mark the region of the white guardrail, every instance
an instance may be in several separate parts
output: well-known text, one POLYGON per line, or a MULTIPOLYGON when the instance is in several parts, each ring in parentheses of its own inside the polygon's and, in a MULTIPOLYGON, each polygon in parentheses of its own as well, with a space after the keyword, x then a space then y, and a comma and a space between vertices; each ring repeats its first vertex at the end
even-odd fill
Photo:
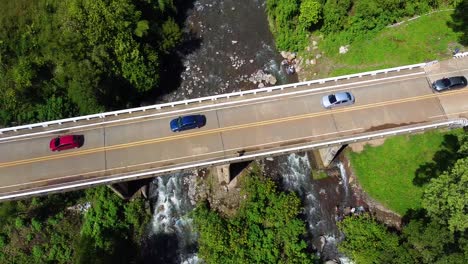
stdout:
MULTIPOLYGON (((306 86, 314 84, 322 84, 328 82, 336 82, 340 80, 344 80, 354 78, 360 78, 366 76, 374 76, 378 74, 386 74, 390 72, 398 72, 402 70, 409 70, 426 66, 427 63, 418 63, 420 64, 415 64, 366 72, 327 78, 316 80, 295 83, 263 88, 244 91, 230 93, 211 96, 174 102, 121 110, 101 113, 83 116, 50 121, 25 125, 3 128, 0 129, 0 135, 9 132, 17 132, 23 130, 30 130, 39 127, 47 127, 51 125, 59 125, 77 122, 83 120, 101 119, 112 116, 116 116, 124 114, 131 114, 135 112, 144 112, 148 110, 158 110, 169 107, 171 108, 180 105, 188 105, 194 103, 200 103, 208 101, 215 101, 219 99, 229 99, 233 97, 241 97, 245 95, 249 95, 266 92, 281 91, 290 88, 297 88, 302 86, 306 86)), ((438 61, 433 61, 433 63, 438 61)))
POLYGON ((148 171, 126 175, 117 175, 104 179, 99 179, 54 187, 46 188, 40 190, 22 191, 14 194, 0 195, 0 201, 5 200, 9 200, 21 197, 35 196, 41 194, 57 192, 61 192, 88 187, 118 182, 127 181, 159 175, 167 173, 172 173, 186 170, 190 170, 208 167, 231 163, 247 161, 262 157, 275 156, 304 151, 312 149, 323 148, 339 145, 343 145, 370 140, 403 134, 423 132, 429 129, 467 127, 468 125, 468 119, 464 118, 459 118, 452 120, 423 125, 409 127, 393 130, 388 130, 383 132, 369 133, 365 135, 346 137, 340 139, 281 149, 256 153, 248 154, 238 157, 225 158, 217 160, 204 162, 187 164, 180 166, 173 167, 148 171))
POLYGON ((465 52, 461 53, 457 53, 452 56, 455 58, 461 58, 467 56, 468 56, 468 52, 465 52))

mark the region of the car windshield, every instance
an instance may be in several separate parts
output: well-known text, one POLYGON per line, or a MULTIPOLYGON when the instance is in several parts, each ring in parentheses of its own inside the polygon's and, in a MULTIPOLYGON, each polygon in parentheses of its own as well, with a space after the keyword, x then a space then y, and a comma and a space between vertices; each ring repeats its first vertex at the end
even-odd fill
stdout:
POLYGON ((331 94, 333 95, 329 95, 328 98, 330 103, 332 104, 336 102, 337 101, 335 95, 331 94))
POLYGON ((177 121, 178 127, 182 127, 182 117, 179 117, 177 121))
POLYGON ((352 94, 346 93, 348 100, 352 100, 351 95, 352 94))
POLYGON ((55 138, 54 143, 55 147, 58 147, 60 144, 60 138, 55 138))

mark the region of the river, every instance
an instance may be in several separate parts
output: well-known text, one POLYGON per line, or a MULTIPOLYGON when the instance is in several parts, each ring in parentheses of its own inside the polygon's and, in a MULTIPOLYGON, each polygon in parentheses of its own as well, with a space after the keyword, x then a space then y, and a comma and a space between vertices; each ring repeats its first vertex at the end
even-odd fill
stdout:
MULTIPOLYGON (((164 78, 169 86, 177 84, 177 89, 167 88, 165 95, 157 98, 155 102, 167 102, 231 92, 256 88, 258 85, 248 80, 251 75, 260 70, 274 75, 280 84, 298 81, 296 75, 286 75, 280 68, 281 57, 274 47, 274 42, 268 27, 264 0, 239 1, 231 0, 216 1, 210 0, 201 0, 193 3, 193 7, 188 11, 184 30, 188 44, 180 53, 180 71, 169 71, 164 78)), ((195 207, 188 195, 194 192, 190 183, 197 177, 196 173, 183 173, 154 178, 150 188, 150 198, 153 204, 154 211, 152 224, 146 240, 144 249, 145 263, 199 263, 196 250, 196 236, 192 231, 191 221, 186 215, 195 207)), ((335 213, 333 209, 337 204, 345 204, 350 191, 346 188, 346 178, 340 181, 336 176, 320 181, 310 181, 311 168, 307 154, 294 154, 276 158, 271 161, 262 160, 268 173, 277 174, 282 180, 283 188, 293 191, 299 194, 304 204, 303 214, 312 238, 312 244, 320 253, 323 259, 339 258, 335 241, 341 237, 335 225, 335 213), (320 244, 321 235, 326 239, 325 245, 320 244)))

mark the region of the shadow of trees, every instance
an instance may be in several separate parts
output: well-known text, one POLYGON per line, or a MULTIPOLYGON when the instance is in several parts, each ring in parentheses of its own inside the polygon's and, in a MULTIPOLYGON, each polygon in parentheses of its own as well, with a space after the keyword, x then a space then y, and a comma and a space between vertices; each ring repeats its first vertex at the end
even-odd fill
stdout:
POLYGON ((442 144, 442 150, 437 151, 434 156, 431 162, 426 163, 422 165, 416 170, 414 179, 412 180, 414 185, 421 186, 429 182, 431 179, 436 177, 451 167, 452 167, 459 157, 458 151, 460 147, 460 144, 457 136, 453 135, 445 135, 442 144))
MULTIPOLYGON (((142 2, 136 4, 143 10, 142 18, 151 21, 155 21, 164 22, 163 18, 168 17, 173 18, 180 28, 182 32, 182 40, 177 46, 165 53, 160 53, 158 58, 159 70, 158 74, 159 78, 158 84, 145 92, 141 92, 131 85, 128 80, 118 76, 108 76, 100 82, 100 90, 99 103, 103 105, 107 111, 134 107, 138 107, 144 105, 154 104, 160 97, 177 89, 181 84, 181 74, 184 69, 183 62, 186 56, 200 48, 202 40, 190 31, 185 28, 185 22, 194 6, 195 0, 186 1, 180 0, 175 0, 174 4, 176 8, 175 12, 167 10, 165 15, 148 12, 143 12, 151 9, 147 7, 148 3, 142 2)), ((163 41, 157 32, 153 32, 146 37, 149 43, 162 43, 163 41)))
POLYGON ((177 0, 173 2, 177 8, 177 12, 174 16, 176 22, 182 30, 182 41, 169 53, 164 55, 160 58, 159 77, 160 75, 159 85, 145 93, 141 94, 137 99, 136 103, 153 104, 162 96, 171 92, 179 88, 182 82, 181 75, 185 68, 183 62, 186 57, 200 48, 202 41, 198 36, 189 29, 186 28, 185 23, 189 15, 190 9, 191 11, 194 7, 195 0, 187 1, 181 0, 177 0))
POLYGON ((462 0, 455 8, 454 12, 452 15, 452 22, 449 22, 446 24, 456 32, 460 32, 462 34, 459 38, 460 45, 461 44, 467 46, 468 44, 468 0, 462 0))
MULTIPOLYGON (((173 264, 180 263, 179 257, 180 253, 178 248, 179 240, 176 234, 154 234, 144 240, 142 248, 142 258, 140 263, 146 263, 150 264, 155 263, 160 263, 173 264)), ((196 252, 196 245, 191 245, 193 246, 188 248, 188 251, 196 252)))

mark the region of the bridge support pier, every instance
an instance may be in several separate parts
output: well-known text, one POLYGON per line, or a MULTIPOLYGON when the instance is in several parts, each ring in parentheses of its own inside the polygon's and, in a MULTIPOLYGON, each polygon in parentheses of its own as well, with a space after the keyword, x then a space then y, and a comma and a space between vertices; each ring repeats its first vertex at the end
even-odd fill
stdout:
POLYGON ((132 198, 139 193, 145 198, 147 198, 149 184, 152 180, 150 177, 149 179, 133 180, 135 181, 126 182, 114 183, 116 184, 107 185, 110 189, 116 193, 119 197, 125 200, 128 200, 132 198))
POLYGON ((226 165, 222 165, 216 166, 216 173, 218 180, 219 183, 228 185, 231 179, 230 176, 230 164, 224 164, 226 165))
POLYGON ((237 186, 238 176, 250 165, 251 161, 247 161, 243 162, 233 163, 229 164, 216 166, 214 170, 213 170, 216 175, 219 184, 225 186, 226 186, 227 189, 231 189, 237 186))
POLYGON ((323 148, 318 150, 319 156, 322 162, 323 166, 324 167, 328 167, 330 164, 340 152, 340 151, 346 147, 346 145, 344 146, 338 145, 340 146, 334 146, 326 148, 323 148))

